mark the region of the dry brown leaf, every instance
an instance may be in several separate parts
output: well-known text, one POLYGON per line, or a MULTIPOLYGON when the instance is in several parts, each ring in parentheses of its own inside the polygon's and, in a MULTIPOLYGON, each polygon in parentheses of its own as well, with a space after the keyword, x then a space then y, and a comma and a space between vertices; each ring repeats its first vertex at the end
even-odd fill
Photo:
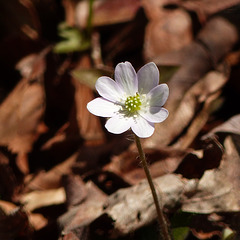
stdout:
POLYGON ((10 214, 13 210, 17 208, 17 206, 11 202, 0 200, 0 207, 6 214, 10 214))
POLYGON ((185 201, 182 207, 183 211, 203 213, 224 212, 240 211, 239 196, 239 188, 240 184, 239 181, 240 169, 239 140, 239 136, 228 136, 224 142, 225 152, 224 156, 219 168, 213 170, 209 170, 205 172, 203 176, 200 180, 198 186, 198 190, 196 194, 192 196, 189 200, 185 201))
POLYGON ((33 142, 35 141, 38 136, 38 127, 42 119, 45 108, 45 94, 43 84, 43 75, 45 71, 45 55, 49 52, 50 48, 47 48, 38 55, 34 55, 28 59, 23 63, 18 65, 22 72, 24 77, 17 85, 0 106, 0 144, 6 146, 14 153, 22 155, 31 151, 33 142))
MULTIPOLYGON (((104 205, 104 208, 100 216, 90 224, 90 231, 96 235, 101 234, 102 237, 118 238, 118 237, 126 235, 133 232, 138 229, 151 223, 156 219, 157 215, 150 190, 149 186, 146 180, 143 180, 142 182, 129 188, 119 190, 108 198, 104 205)), ((162 202, 161 203, 164 208, 172 209, 184 199, 184 195, 196 189, 196 181, 194 180, 188 181, 176 175, 168 174, 167 175, 157 178, 154 181, 162 202)))
MULTIPOLYGON (((157 216, 149 186, 146 180, 143 181, 132 187, 119 190, 107 198, 105 197, 97 197, 98 201, 90 195, 85 204, 84 203, 77 207, 73 208, 59 219, 60 224, 64 226, 63 234, 66 235, 71 232, 75 233, 80 240, 84 233, 88 235, 89 233, 95 237, 101 235, 102 238, 116 238, 130 233, 141 227, 153 222, 157 216), (78 214, 71 220, 76 213, 78 214)), ((170 174, 154 179, 157 189, 162 189, 160 194, 163 206, 168 209, 172 209, 181 203, 181 201, 185 198, 185 194, 196 190, 197 181, 193 180, 188 181, 176 175, 170 174)))
POLYGON ((35 176, 30 175, 26 176, 25 181, 25 187, 22 192, 27 192, 35 190, 42 190, 58 188, 62 185, 62 179, 63 175, 70 174, 73 164, 76 160, 77 156, 78 155, 74 154, 71 156, 63 162, 57 165, 50 170, 46 172, 45 171, 41 171, 35 176))
POLYGON ((32 144, 37 136, 37 127, 41 120, 44 110, 44 93, 42 83, 37 81, 32 83, 27 79, 23 79, 17 86, 14 90, 2 104, 0 107, 0 145, 7 145, 10 150, 15 153, 26 153, 30 151, 32 147, 32 144))
POLYGON ((144 49, 144 55, 147 60, 150 61, 167 52, 175 51, 180 49, 189 44, 192 40, 192 29, 190 16, 185 11, 178 9, 174 10, 168 11, 163 11, 159 16, 151 20, 148 24, 146 28, 145 36, 144 49))
MULTIPOLYGON (((188 46, 188 53, 192 52, 192 54, 185 57, 183 61, 183 64, 173 76, 168 83, 170 94, 165 106, 169 111, 169 116, 167 120, 160 124, 156 124, 156 130, 153 136, 147 140, 150 145, 169 144, 177 136, 176 132, 182 131, 177 122, 183 120, 183 115, 193 116, 197 111, 196 105, 192 108, 187 108, 185 113, 180 111, 178 118, 174 118, 176 109, 183 98, 187 98, 187 91, 200 79, 208 72, 213 65, 216 66, 219 60, 223 58, 229 52, 236 42, 238 38, 235 26, 223 18, 219 17, 215 17, 210 20, 196 38, 200 41, 195 41, 188 46), (222 35, 227 36, 220 39, 217 37, 222 35), (174 121, 176 125, 171 126, 174 121)), ((194 99, 194 101, 190 101, 188 104, 198 103, 198 99, 194 99)), ((204 88, 208 88, 207 84, 204 88)), ((184 125, 187 123, 186 119, 184 125)), ((212 91, 210 88, 208 91, 212 91)), ((195 97, 200 98, 200 96, 195 97)), ((199 95, 201 95, 200 91, 199 95)))
MULTIPOLYGON (((108 171, 113 172, 118 175, 122 178, 127 182, 132 185, 139 183, 142 180, 146 178, 146 176, 138 157, 139 155, 136 149, 131 149, 126 151, 120 155, 113 157, 110 163, 105 166, 104 170, 108 171)), ((188 152, 177 149, 168 148, 160 149, 148 149, 144 149, 152 176, 154 178, 159 177, 165 174, 174 172, 183 159, 188 153, 188 152)))
MULTIPOLYGON (((102 1, 97 0, 99 1, 94 1, 93 10, 93 26, 98 26, 115 24, 129 21, 133 19, 136 14, 136 13, 140 6, 140 1, 136 0, 100 0, 102 1)), ((87 1, 82 1, 77 5, 76 9, 76 13, 75 13, 77 20, 77 25, 79 25, 82 27, 86 27, 87 25, 87 21, 89 10, 89 2, 87 1)))
MULTIPOLYGON (((215 71, 216 72, 212 71, 207 74, 204 78, 206 82, 201 87, 201 80, 195 85, 196 89, 199 93, 193 97, 199 99, 199 103, 197 104, 195 105, 195 109, 198 109, 198 104, 201 103, 203 104, 202 108, 197 111, 199 111, 191 122, 186 132, 174 145, 175 147, 183 149, 187 148, 192 143, 195 138, 199 133, 208 120, 211 113, 212 107, 215 101, 221 94, 221 90, 228 80, 228 74, 215 71)), ((185 107, 181 108, 181 104, 185 101, 183 100, 176 112, 175 119, 179 119, 177 113, 184 114, 184 108, 185 107)), ((188 103, 192 101, 188 98, 189 102, 188 103)), ((185 118, 186 122, 189 121, 185 118)), ((179 128, 181 125, 179 122, 179 128)), ((187 93, 185 97, 189 94, 187 93)))
POLYGON ((65 188, 66 196, 66 204, 68 208, 78 205, 86 199, 87 195, 87 191, 84 183, 80 176, 71 174, 70 174, 63 176, 63 180, 62 180, 64 188, 65 188))
MULTIPOLYGON (((86 107, 88 102, 89 102, 94 98, 94 94, 91 88, 83 84, 79 81, 73 77, 72 82, 75 88, 75 92, 74 97, 75 103, 70 114, 70 125, 68 131, 69 135, 76 135, 76 133, 84 139, 89 142, 95 143, 99 144, 104 142, 105 138, 99 118, 93 115, 88 111, 86 107)), ((78 63, 78 66, 84 68, 89 68, 91 65, 90 60, 88 56, 84 56, 78 63)), ((77 66, 75 70, 78 68, 77 66)))
POLYGON ((93 183, 89 181, 89 182, 86 183, 87 196, 83 203, 82 203, 78 206, 70 208, 67 212, 58 219, 59 225, 63 228, 62 235, 64 236, 70 234, 71 232, 75 233, 74 229, 75 230, 78 229, 78 234, 82 233, 81 229, 85 227, 87 225, 93 220, 97 217, 98 217, 102 210, 103 204, 104 203, 106 199, 106 195, 96 187, 93 183))
POLYGON ((178 146, 183 148, 188 146, 201 129, 206 122, 208 118, 212 101, 215 100, 218 95, 214 95, 224 86, 228 79, 228 73, 219 71, 211 71, 203 78, 193 85, 185 95, 177 108, 173 112, 169 108, 170 114, 167 120, 161 124, 157 125, 155 133, 152 137, 148 139, 145 143, 146 144, 156 145, 160 143, 165 145, 170 143, 190 124, 192 120, 196 117, 196 118, 196 122, 193 121, 194 130, 190 129, 186 136, 182 141, 184 141, 184 146, 180 139, 178 146), (201 104, 203 104, 202 109, 201 115, 197 117, 195 116, 197 112, 201 111, 201 104))
POLYGON ((207 18, 212 15, 223 10, 227 9, 232 7, 232 8, 236 5, 240 3, 240 1, 238 0, 227 0, 229 1, 221 0, 197 0, 193 1, 189 0, 185 1, 179 0, 169 0, 169 2, 165 4, 176 4, 189 10, 192 11, 196 12, 201 22, 204 23, 206 19, 207 18))
POLYGON ((76 107, 75 111, 76 116, 75 117, 77 122, 77 126, 79 130, 80 134, 86 141, 102 143, 104 140, 104 135, 101 124, 100 123, 100 119, 89 112, 86 107, 87 103, 91 101, 94 97, 93 95, 93 91, 88 87, 80 83, 78 82, 80 81, 73 80, 73 84, 74 84, 76 90, 75 93, 75 101, 76 107))
POLYGON ((32 211, 38 208, 54 205, 59 204, 65 203, 66 199, 65 192, 63 188, 58 188, 60 189, 55 189, 39 191, 32 191, 32 192, 21 195, 20 200, 20 201, 24 206, 24 208, 28 211, 32 211))
POLYGON ((240 114, 238 114, 232 117, 228 120, 222 124, 218 126, 213 129, 207 134, 203 136, 203 139, 205 139, 213 137, 214 135, 218 135, 220 133, 224 133, 226 135, 231 134, 235 134, 240 135, 240 114))
POLYGON ((176 170, 175 173, 181 174, 184 177, 189 179, 196 178, 200 179, 206 170, 218 168, 222 159, 223 153, 224 151, 222 146, 216 138, 211 138, 213 139, 209 139, 203 143, 202 148, 198 150, 192 150, 182 161, 176 170))
POLYGON ((48 220, 41 214, 33 213, 29 213, 29 221, 31 225, 32 225, 36 232, 37 231, 41 229, 47 225, 48 224, 48 220))

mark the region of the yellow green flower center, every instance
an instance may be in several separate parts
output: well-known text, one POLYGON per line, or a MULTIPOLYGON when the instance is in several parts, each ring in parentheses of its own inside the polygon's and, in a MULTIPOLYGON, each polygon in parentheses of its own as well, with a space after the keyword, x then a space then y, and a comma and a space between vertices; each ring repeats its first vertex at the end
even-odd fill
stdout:
POLYGON ((137 92, 135 96, 131 96, 127 97, 127 98, 125 102, 125 108, 131 113, 133 113, 141 109, 140 108, 140 107, 142 103, 141 104, 141 100, 140 97, 138 93, 137 92))

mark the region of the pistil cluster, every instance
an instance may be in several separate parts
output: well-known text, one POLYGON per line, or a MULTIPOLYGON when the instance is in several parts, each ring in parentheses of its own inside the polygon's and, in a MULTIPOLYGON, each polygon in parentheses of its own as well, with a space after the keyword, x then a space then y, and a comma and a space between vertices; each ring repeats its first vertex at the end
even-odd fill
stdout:
POLYGON ((125 102, 125 106, 127 110, 131 113, 134 113, 140 110, 140 107, 142 103, 141 104, 141 100, 140 97, 138 93, 137 92, 135 96, 128 96, 125 102))

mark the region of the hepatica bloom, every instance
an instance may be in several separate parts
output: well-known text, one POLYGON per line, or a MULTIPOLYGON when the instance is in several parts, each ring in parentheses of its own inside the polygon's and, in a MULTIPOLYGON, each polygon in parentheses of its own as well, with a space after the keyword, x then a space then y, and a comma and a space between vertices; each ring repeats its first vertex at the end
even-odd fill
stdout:
POLYGON ((132 130, 138 137, 143 138, 150 137, 154 131, 154 124, 164 121, 168 116, 168 111, 162 107, 165 103, 169 94, 169 87, 165 84, 159 84, 159 72, 157 66, 152 62, 145 65, 136 73, 130 62, 124 62, 117 65, 115 69, 115 80, 105 76, 99 78, 96 83, 95 87, 101 97, 96 98, 87 104, 87 108, 92 114, 103 117, 109 118, 106 123, 105 126, 108 131, 115 134, 119 134, 124 132, 131 128, 132 130))

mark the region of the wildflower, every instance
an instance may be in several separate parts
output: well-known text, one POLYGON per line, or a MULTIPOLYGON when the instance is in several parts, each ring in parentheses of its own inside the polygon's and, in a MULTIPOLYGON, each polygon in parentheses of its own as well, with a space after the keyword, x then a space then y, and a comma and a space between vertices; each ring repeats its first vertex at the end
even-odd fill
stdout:
POLYGON ((115 134, 119 134, 124 132, 131 128, 132 130, 138 137, 143 138, 150 137, 154 132, 154 124, 164 121, 168 116, 168 111, 162 107, 165 103, 169 94, 169 89, 167 84, 159 84, 159 71, 155 64, 151 62, 145 65, 136 73, 130 62, 124 62, 117 65, 115 69, 115 80, 105 76, 99 78, 96 83, 95 87, 101 97, 96 98, 87 104, 87 108, 92 114, 103 117, 109 118, 106 123, 105 126, 108 131, 115 134))

